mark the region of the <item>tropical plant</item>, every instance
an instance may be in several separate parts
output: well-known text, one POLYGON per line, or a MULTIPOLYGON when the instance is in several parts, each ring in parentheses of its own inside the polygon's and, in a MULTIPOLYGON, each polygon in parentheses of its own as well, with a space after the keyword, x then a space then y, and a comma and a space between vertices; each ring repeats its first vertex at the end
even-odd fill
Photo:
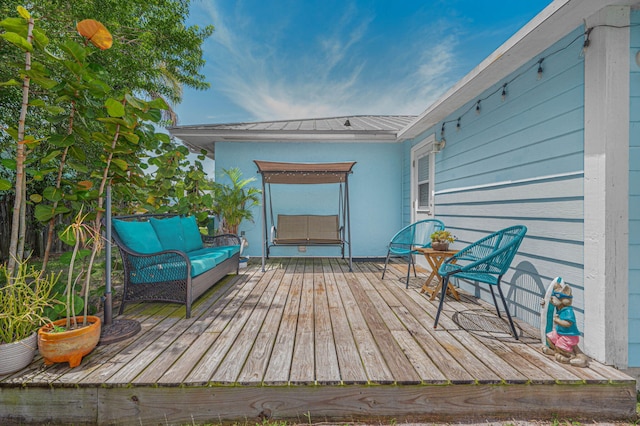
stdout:
MULTIPOLYGON (((141 195, 147 186, 145 160, 161 141, 170 142, 167 135, 159 136, 148 122, 161 123, 163 111, 168 111, 165 100, 179 102, 183 85, 203 90, 209 86, 197 71, 203 66, 201 44, 213 31, 212 25, 202 28, 185 26, 189 0, 165 0, 151 4, 142 0, 112 3, 108 7, 92 2, 69 2, 58 0, 43 0, 32 4, 31 12, 18 6, 18 16, 0 21, 0 53, 4 58, 0 73, 0 87, 4 108, 0 109, 0 123, 19 123, 16 127, 3 127, 0 136, 0 161, 3 171, 0 175, 0 202, 8 194, 15 193, 15 217, 11 227, 10 262, 24 257, 25 231, 39 224, 28 217, 27 204, 36 203, 35 213, 39 221, 50 225, 44 253, 44 270, 51 245, 55 223, 60 223, 60 216, 72 217, 89 198, 92 203, 91 221, 100 214, 100 172, 105 170, 106 148, 117 142, 111 161, 127 178, 116 177, 111 171, 107 177, 120 184, 114 187, 114 196, 124 204, 144 204, 141 195), (115 30, 112 38, 99 35, 104 27, 91 20, 87 29, 77 28, 85 37, 85 44, 70 40, 68 28, 87 16, 98 17, 106 26, 115 30), (99 54, 86 46, 86 40, 102 50, 106 48, 105 39, 118 48, 99 54), (127 111, 122 115, 112 113, 119 109, 117 102, 127 111), (146 99, 132 97, 133 92, 146 99)), ((14 0, 0 4, 0 11, 4 17, 19 4, 14 0)), ((176 174, 172 188, 184 180, 182 175, 176 174)))
POLYGON ((452 243, 455 241, 456 237, 449 232, 451 231, 443 230, 433 232, 430 237, 432 241, 433 242, 452 243))
POLYGON ((248 185, 256 180, 253 178, 242 179, 242 173, 239 168, 222 169, 222 178, 230 180, 230 184, 216 181, 214 192, 214 203, 212 211, 219 221, 219 232, 237 234, 240 223, 244 220, 253 221, 253 207, 258 205, 260 199, 259 194, 262 192, 257 188, 248 185))
POLYGON ((6 264, 0 265, 0 343, 11 343, 27 338, 40 326, 49 321, 44 314, 46 308, 53 306, 56 301, 52 292, 59 276, 52 273, 47 275, 32 267, 28 268, 26 260, 17 262, 15 272, 11 275, 6 264))

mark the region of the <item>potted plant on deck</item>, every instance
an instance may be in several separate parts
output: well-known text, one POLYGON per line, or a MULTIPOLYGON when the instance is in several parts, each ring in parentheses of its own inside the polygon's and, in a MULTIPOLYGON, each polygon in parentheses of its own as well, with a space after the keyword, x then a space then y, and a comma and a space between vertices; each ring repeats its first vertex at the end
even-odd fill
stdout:
POLYGON ((37 349, 37 339, 36 330, 48 320, 44 317, 45 308, 53 306, 52 291, 59 277, 54 274, 45 275, 39 270, 27 267, 27 261, 17 262, 14 272, 10 274, 7 265, 0 265, 0 375, 8 374, 19 370, 25 367, 32 361, 37 349))
POLYGON ((452 235, 450 231, 443 230, 439 230, 431 234, 430 239, 431 237, 431 247, 435 250, 441 251, 445 251, 449 249, 449 244, 455 242, 455 236, 452 235))
POLYGON ((83 357, 92 351, 99 342, 101 330, 101 321, 99 317, 88 315, 88 296, 85 295, 84 301, 76 295, 75 284, 81 277, 83 273, 75 274, 75 260, 80 255, 88 255, 89 250, 82 250, 83 246, 90 244, 100 244, 101 236, 86 220, 87 215, 82 213, 82 208, 76 216, 74 221, 60 234, 60 238, 66 243, 74 246, 70 258, 68 273, 67 284, 65 291, 66 299, 66 317, 40 326, 38 333, 38 348, 46 365, 61 362, 68 362, 71 369, 81 363, 83 357), (79 304, 83 311, 82 316, 76 308, 79 304))

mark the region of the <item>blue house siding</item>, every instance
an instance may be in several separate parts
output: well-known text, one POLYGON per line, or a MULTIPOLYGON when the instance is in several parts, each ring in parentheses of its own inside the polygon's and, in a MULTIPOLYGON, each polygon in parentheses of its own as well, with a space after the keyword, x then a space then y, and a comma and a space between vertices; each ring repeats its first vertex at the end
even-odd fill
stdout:
MULTIPOLYGON (((544 58, 542 79, 537 79, 537 57, 507 78, 506 97, 502 99, 502 82, 478 96, 481 100, 479 113, 475 112, 476 101, 469 103, 445 119, 446 148, 436 155, 435 214, 458 236, 457 248, 461 247, 493 231, 515 224, 525 224, 529 230, 511 269, 504 278, 505 292, 512 304, 510 308, 518 317, 534 325, 539 324, 540 299, 546 287, 555 276, 561 276, 572 286, 578 325, 582 329, 584 318, 583 287, 583 245, 584 95, 584 64, 580 53, 583 45, 577 39, 584 29, 578 28, 539 56, 544 58), (460 129, 455 128, 460 116, 460 129)), ((433 132, 440 140, 441 122, 420 137, 405 144, 404 157, 407 163, 411 147, 433 132)), ((487 288, 461 282, 461 287, 489 300, 491 296, 487 288)), ((404 183, 405 201, 411 178, 405 174, 404 183)))
MULTIPOLYGON (((354 257, 381 257, 386 255, 387 243, 401 225, 402 182, 402 145, 394 143, 316 143, 216 142, 216 167, 217 171, 234 167, 241 168, 244 177, 255 177, 254 187, 261 188, 261 179, 253 160, 292 162, 324 162, 357 161, 349 178, 349 193, 350 197, 352 248, 354 257)), ((281 214, 338 214, 339 185, 272 185, 272 203, 274 216, 281 214)), ((246 253, 250 256, 261 256, 262 228, 262 206, 254 210, 255 223, 243 222, 239 231, 245 231, 249 246, 246 253)), ((339 247, 308 247, 305 253, 298 252, 297 247, 282 247, 272 249, 272 256, 339 256, 339 247)))
POLYGON ((630 118, 629 141, 630 145, 629 160, 629 289, 629 367, 640 367, 640 311, 638 307, 640 303, 640 68, 636 62, 636 55, 640 48, 640 27, 636 26, 640 23, 640 10, 631 10, 630 51, 631 58, 630 65, 631 69, 630 76, 630 118))

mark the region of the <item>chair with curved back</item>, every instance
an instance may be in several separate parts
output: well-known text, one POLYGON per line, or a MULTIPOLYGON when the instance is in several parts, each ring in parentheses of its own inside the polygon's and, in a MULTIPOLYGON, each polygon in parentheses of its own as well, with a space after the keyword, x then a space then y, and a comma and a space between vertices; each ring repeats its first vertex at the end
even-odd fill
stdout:
POLYGON ((408 257, 408 265, 406 285, 408 289, 410 271, 413 264, 414 274, 417 277, 413 256, 421 253, 415 250, 416 247, 426 248, 431 246, 431 241, 430 237, 433 232, 445 229, 444 223, 439 220, 433 219, 426 219, 411 224, 403 228, 394 235, 389 244, 382 277, 384 279, 389 259, 392 255, 404 257, 408 257))
POLYGON ((494 303, 499 317, 502 319, 493 288, 497 287, 515 339, 518 340, 518 336, 500 285, 503 276, 509 268, 527 231, 527 227, 520 225, 500 230, 485 237, 464 248, 450 258, 444 261, 438 272, 443 281, 438 310, 435 318, 434 327, 436 329, 443 304, 449 280, 453 277, 489 284, 494 303))

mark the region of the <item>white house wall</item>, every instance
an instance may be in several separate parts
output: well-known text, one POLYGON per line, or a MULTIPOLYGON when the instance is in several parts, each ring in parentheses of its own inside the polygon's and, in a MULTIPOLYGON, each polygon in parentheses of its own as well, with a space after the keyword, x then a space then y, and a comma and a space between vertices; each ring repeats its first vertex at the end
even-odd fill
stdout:
POLYGON ((630 170, 629 175, 629 310, 629 367, 640 367, 640 234, 640 65, 640 25, 640 10, 631 10, 630 69, 630 117, 629 142, 630 146, 629 161, 630 170))
MULTIPOLYGON (((349 178, 349 187, 351 218, 351 233, 353 257, 382 257, 386 255, 388 242, 401 225, 400 205, 401 201, 402 145, 397 143, 374 143, 360 142, 356 143, 308 142, 298 143, 288 142, 216 142, 216 171, 237 167, 241 169, 244 177, 255 177, 254 187, 261 188, 261 179, 253 160, 292 162, 326 162, 357 161, 349 178)), ((327 185, 272 185, 272 203, 274 216, 281 214, 338 214, 339 189, 337 184, 327 185)), ((261 257, 262 227, 262 206, 254 210, 255 223, 243 222, 239 228, 246 233, 249 244, 246 254, 253 257, 261 257)), ((271 256, 335 256, 340 254, 339 247, 307 247, 305 252, 299 252, 297 247, 280 246, 271 249, 271 256)))
MULTIPOLYGON (((510 308, 517 317, 535 325, 539 324, 539 303, 546 287, 555 276, 562 276, 572 287, 579 328, 584 326, 583 248, 584 108, 584 63, 581 53, 583 28, 578 28, 507 78, 478 97, 481 101, 479 114, 475 112, 476 101, 469 103, 445 119, 444 134, 441 122, 419 137, 405 144, 404 161, 408 165, 410 148, 434 132, 437 140, 446 137, 446 147, 436 155, 435 213, 458 238, 455 247, 460 248, 492 232, 511 225, 523 224, 528 227, 527 235, 503 282, 505 295, 511 302, 510 308), (537 61, 544 56, 542 77, 538 80, 537 61), (501 94, 504 82, 508 82, 504 101, 501 94), (460 129, 456 126, 460 116, 460 129)), ((404 183, 404 223, 409 222, 409 191, 410 179, 405 166, 404 183)), ((461 288, 491 300, 487 287, 460 282, 461 288)))

